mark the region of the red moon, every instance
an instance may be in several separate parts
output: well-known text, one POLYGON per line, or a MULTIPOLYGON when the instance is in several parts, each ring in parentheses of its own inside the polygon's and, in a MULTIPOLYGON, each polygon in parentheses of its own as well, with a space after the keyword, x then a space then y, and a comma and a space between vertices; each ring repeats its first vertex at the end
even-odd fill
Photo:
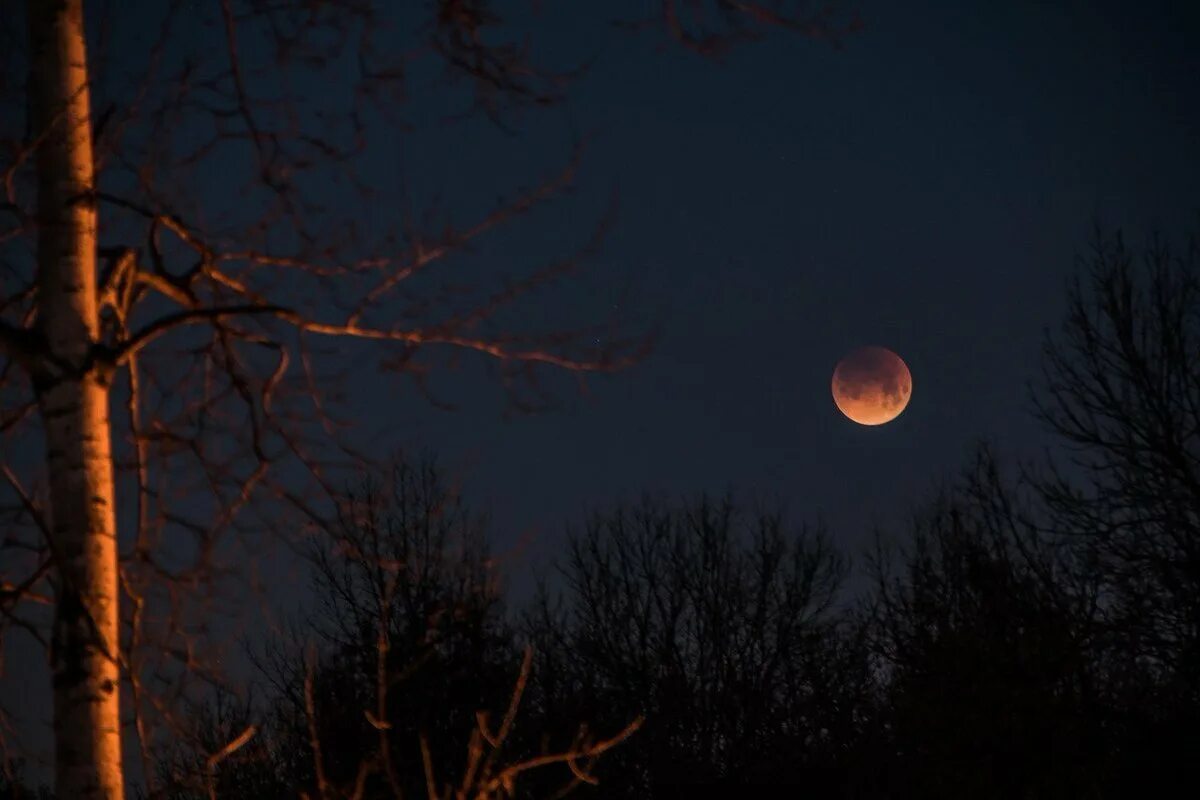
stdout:
POLYGON ((907 365, 898 355, 883 347, 867 346, 852 351, 837 364, 832 379, 832 394, 836 405, 847 418, 861 425, 875 426, 890 422, 902 413, 910 400, 912 389, 912 377, 907 365))

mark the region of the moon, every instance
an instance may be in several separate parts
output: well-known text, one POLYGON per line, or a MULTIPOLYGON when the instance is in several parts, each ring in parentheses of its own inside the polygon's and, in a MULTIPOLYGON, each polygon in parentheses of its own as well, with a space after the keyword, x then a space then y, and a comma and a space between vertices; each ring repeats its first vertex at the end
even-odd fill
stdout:
POLYGON ((849 419, 863 426, 877 426, 892 421, 903 412, 910 400, 912 391, 912 376, 905 362, 894 352, 880 346, 866 346, 855 349, 840 360, 834 371, 832 381, 832 396, 839 410, 849 419))

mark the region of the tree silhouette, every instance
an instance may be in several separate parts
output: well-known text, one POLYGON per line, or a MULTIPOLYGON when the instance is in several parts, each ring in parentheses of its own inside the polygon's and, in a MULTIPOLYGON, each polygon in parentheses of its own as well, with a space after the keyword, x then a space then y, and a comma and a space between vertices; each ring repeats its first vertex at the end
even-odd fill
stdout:
POLYGON ((876 588, 866 603, 872 614, 873 650, 886 677, 883 723, 888 741, 880 765, 895 797, 1099 797, 1107 769, 1100 687, 1091 653, 1097 581, 1080 572, 1072 553, 1041 533, 1015 488, 1004 484, 991 452, 983 448, 962 480, 918 511, 898 550, 890 553, 881 547, 871 566, 876 588))
POLYGON ((1200 568, 1200 290, 1200 252, 1194 239, 1180 252, 1156 235, 1140 252, 1129 247, 1121 235, 1098 232, 1069 294, 1069 312, 1059 335, 1047 337, 1044 382, 1034 397, 1039 418, 1065 446, 1066 454, 1031 475, 1051 519, 1047 526, 1073 541, 1101 582, 1098 606, 1102 628, 1097 640, 1116 705, 1120 708, 1130 777, 1135 783, 1153 775, 1165 781, 1194 760, 1188 754, 1200 746, 1200 568))
POLYGON ((341 503, 338 521, 310 544, 313 605, 287 635, 255 651, 255 665, 265 693, 259 707, 224 693, 192 710, 192 742, 158 764, 170 797, 366 797, 488 798, 494 796, 491 779, 510 797, 529 770, 569 762, 574 771, 562 767, 557 783, 568 786, 586 776, 589 762, 615 742, 597 741, 579 729, 560 750, 524 749, 512 732, 529 668, 516 671, 522 657, 502 613, 501 592, 483 536, 485 521, 470 514, 431 460, 418 463, 397 460, 386 483, 368 482, 341 503), (227 755, 221 749, 248 732, 256 734, 227 755))
POLYGON ((677 796, 683 785, 733 785, 799 780, 806 762, 837 761, 837 752, 854 734, 853 702, 843 702, 860 691, 853 676, 866 678, 855 658, 837 658, 838 625, 831 608, 845 569, 822 531, 789 530, 781 514, 750 512, 727 497, 672 506, 650 501, 595 516, 570 542, 561 570, 564 584, 560 596, 545 588, 525 620, 526 633, 540 655, 537 705, 549 733, 563 714, 604 731, 618 726, 634 714, 645 714, 646 724, 636 739, 601 765, 602 792, 605 797, 677 796))

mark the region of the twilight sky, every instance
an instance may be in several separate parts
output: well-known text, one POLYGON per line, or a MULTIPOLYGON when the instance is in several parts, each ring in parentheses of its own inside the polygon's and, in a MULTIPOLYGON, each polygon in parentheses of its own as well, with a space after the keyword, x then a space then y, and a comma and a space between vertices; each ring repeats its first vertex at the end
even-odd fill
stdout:
MULTIPOLYGON (((958 471, 973 441, 989 436, 1007 453, 1033 454, 1043 441, 1027 413, 1026 380, 1035 377, 1043 328, 1057 324, 1073 259, 1085 249, 1093 220, 1124 227, 1136 241, 1156 226, 1178 239, 1197 218, 1195 187, 1200 184, 1200 115, 1195 77, 1200 71, 1200 11, 1193 4, 1094 2, 992 4, 913 0, 859 4, 866 28, 838 49, 784 34, 736 52, 720 65, 551 11, 545 23, 600 53, 563 117, 591 137, 577 196, 563 207, 482 246, 480 255, 506 269, 584 239, 612 189, 620 195, 617 223, 585 276, 551 301, 582 320, 629 313, 662 326, 662 341, 647 362, 625 373, 590 381, 587 397, 560 386, 561 409, 533 416, 504 418, 500 397, 476 369, 434 383, 459 410, 442 412, 398 385, 363 376, 362 424, 389 444, 433 447, 452 470, 464 472, 474 502, 493 511, 499 548, 532 534, 536 552, 553 553, 567 519, 645 490, 677 493, 737 486, 786 501, 796 518, 825 517, 837 539, 853 550, 865 541, 872 521, 903 513, 939 480, 958 471), (880 344, 899 352, 914 373, 913 402, 899 420, 877 429, 861 428, 840 416, 830 399, 829 376, 841 355, 862 344, 880 344)), ((439 128, 408 143, 409 179, 447 197, 479 195, 479 184, 505 186, 551 166, 567 146, 564 123, 506 144, 501 164, 489 155, 495 132, 439 128)))
MULTIPOLYGON (((567 522, 641 492, 688 493, 734 487, 787 503, 795 519, 823 518, 847 552, 864 545, 874 521, 896 520, 962 466, 973 442, 989 437, 1008 455, 1034 455, 1044 443, 1028 414, 1026 381, 1035 377, 1043 328, 1057 324, 1073 259, 1085 249, 1093 220, 1125 228, 1135 243, 1154 227, 1179 240, 1199 219, 1200 153, 1200 4, 1165 0, 967 3, 956 0, 864 0, 856 5, 866 26, 840 48, 783 34, 736 51, 721 64, 604 25, 606 2, 546 2, 533 30, 549 59, 565 64, 596 56, 565 107, 516 124, 520 135, 506 137, 486 122, 450 125, 421 118, 412 133, 373 152, 367 170, 385 182, 402 177, 418 204, 436 196, 460 220, 563 163, 574 131, 589 137, 575 196, 481 242, 470 257, 477 275, 515 274, 559 257, 586 240, 614 192, 619 202, 614 226, 587 270, 556 291, 527 297, 517 308, 526 319, 572 323, 627 319, 663 331, 658 347, 645 362, 627 372, 590 379, 584 396, 567 379, 555 387, 561 408, 532 416, 504 415, 503 393, 478 365, 435 376, 431 389, 458 410, 434 408, 405 382, 362 368, 346 388, 358 413, 358 438, 375 449, 430 448, 452 473, 463 476, 473 506, 492 512, 495 549, 533 542, 512 564, 516 598, 529 590, 530 565, 556 554, 567 522), (841 417, 830 397, 831 370, 844 353, 867 343, 886 346, 904 358, 913 373, 913 401, 896 421, 873 429, 841 417)), ((49 709, 41 672, 11 667, 0 697, 15 709, 49 709)), ((150 34, 155 16, 129 12, 124 35, 150 34)), ((367 210, 368 221, 394 222, 395 206, 383 201, 367 210)), ((219 173, 209 203, 228 201, 219 173)), ((43 657, 32 650, 11 659, 17 665, 43 657)))

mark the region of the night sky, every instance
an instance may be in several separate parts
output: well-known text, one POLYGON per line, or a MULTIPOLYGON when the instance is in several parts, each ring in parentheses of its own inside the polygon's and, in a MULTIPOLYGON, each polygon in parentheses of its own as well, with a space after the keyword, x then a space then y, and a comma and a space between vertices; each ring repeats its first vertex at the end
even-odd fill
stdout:
MULTIPOLYGON (((786 504, 794 520, 822 520, 849 555, 866 545, 875 523, 896 531, 908 511, 963 466, 974 442, 989 438, 1007 456, 1036 456, 1045 442, 1029 413, 1027 382, 1036 378, 1044 329, 1058 325, 1075 256, 1085 251, 1094 222, 1124 229, 1135 244, 1156 227, 1178 240, 1197 222, 1200 152, 1200 4, 1189 2, 964 3, 958 0, 855 3, 865 27, 836 46, 783 33, 735 50, 719 62, 607 25, 602 3, 545 2, 532 34, 550 60, 564 65, 595 57, 563 107, 514 119, 512 136, 486 120, 452 124, 424 118, 411 134, 372 153, 367 172, 403 180, 418 204, 438 196, 450 214, 465 220, 505 192, 562 166, 577 134, 588 141, 574 196, 480 242, 470 257, 480 275, 520 274, 584 243, 614 196, 617 214, 599 253, 558 287, 523 299, 516 314, 572 324, 616 320, 662 333, 651 355, 629 371, 589 378, 583 395, 569 376, 552 384, 556 408, 537 414, 508 414, 503 391, 476 358, 434 377, 430 389, 457 410, 436 408, 401 379, 349 362, 357 439, 379 456, 394 448, 433 450, 452 475, 462 476, 470 504, 492 515, 493 549, 508 554, 515 600, 529 592, 532 571, 560 552, 566 524, 646 491, 671 496, 732 488, 786 504), (840 415, 829 396, 832 368, 852 348, 874 343, 903 356, 913 374, 913 401, 894 423, 861 428, 840 415)), ((27 700, 46 692, 42 672, 7 684, 27 700)), ((376 202, 367 215, 385 225, 392 207, 376 202)))
MULTIPOLYGON (((399 386, 364 376, 370 399, 361 404, 364 429, 389 432, 373 441, 435 449, 450 469, 465 475, 473 502, 493 512, 498 549, 532 538, 534 554, 554 554, 566 521, 644 491, 676 494, 733 487, 786 503, 797 520, 823 518, 848 551, 862 547, 876 521, 889 525, 962 466, 974 441, 987 437, 1009 456, 1036 456, 1044 442, 1029 414, 1027 382, 1036 376, 1043 331, 1058 324, 1075 256, 1085 251, 1094 222, 1123 227, 1136 243, 1152 228, 1180 237, 1196 219, 1194 189, 1200 182, 1200 116, 1194 77, 1200 73, 1200 13, 1189 3, 969 4, 933 1, 860 5, 865 28, 838 47, 785 35, 734 52, 720 64, 580 20, 547 18, 600 55, 574 91, 565 122, 519 140, 505 164, 486 165, 495 130, 436 132, 412 174, 436 191, 467 196, 482 176, 503 184, 561 160, 569 127, 590 134, 578 194, 562 209, 514 231, 486 256, 513 267, 586 238, 611 190, 619 196, 616 224, 586 273, 551 301, 590 321, 618 313, 662 328, 652 356, 626 373, 590 380, 584 397, 569 382, 558 388, 559 409, 531 416, 504 415, 502 397, 477 369, 434 382, 459 410, 442 412, 399 386), (895 422, 878 428, 861 428, 839 415, 830 398, 829 378, 839 357, 862 344, 884 344, 904 357, 915 379, 912 403, 895 422)), ((526 585, 518 564, 514 589, 526 585)))

